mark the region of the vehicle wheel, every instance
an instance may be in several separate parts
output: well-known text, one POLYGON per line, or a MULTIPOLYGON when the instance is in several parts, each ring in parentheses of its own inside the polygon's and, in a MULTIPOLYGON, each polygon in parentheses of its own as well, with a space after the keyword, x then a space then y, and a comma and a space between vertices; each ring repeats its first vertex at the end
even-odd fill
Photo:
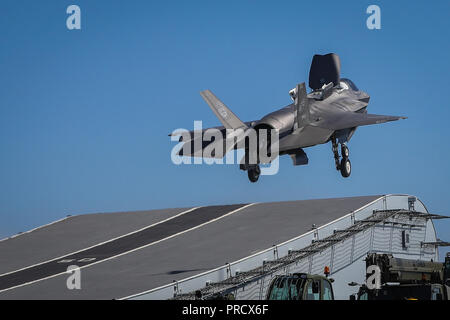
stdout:
POLYGON ((258 181, 261 171, 260 172, 260 168, 258 165, 252 168, 248 169, 248 176, 249 180, 253 183, 258 181))
POLYGON ((348 160, 349 156, 349 149, 346 145, 342 144, 341 147, 341 154, 343 158, 347 158, 348 160))
POLYGON ((341 160, 340 167, 341 175, 346 178, 350 176, 351 172, 351 163, 349 159, 348 158, 344 158, 341 160))

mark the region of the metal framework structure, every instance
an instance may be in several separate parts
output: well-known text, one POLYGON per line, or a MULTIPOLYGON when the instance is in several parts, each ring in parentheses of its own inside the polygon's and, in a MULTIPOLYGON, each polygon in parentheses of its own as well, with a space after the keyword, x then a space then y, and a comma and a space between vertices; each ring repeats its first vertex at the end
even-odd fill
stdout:
MULTIPOLYGON (((421 218, 426 220, 431 219, 441 219, 450 217, 435 214, 431 214, 402 209, 392 209, 390 210, 374 210, 371 216, 362 220, 355 220, 353 217, 353 223, 349 228, 341 230, 334 230, 333 234, 323 239, 316 239, 308 246, 300 250, 290 250, 288 255, 274 260, 264 261, 261 266, 248 271, 238 273, 233 276, 231 272, 231 267, 227 269, 228 278, 222 281, 218 282, 209 283, 204 287, 194 292, 182 294, 177 294, 177 286, 175 282, 174 286, 174 299, 181 300, 204 299, 220 299, 225 297, 231 292, 261 279, 290 265, 329 248, 335 244, 351 237, 376 225, 382 224, 403 225, 401 226, 415 227, 421 225, 388 220, 397 216, 408 217, 410 221, 415 218, 421 218)), ((274 247, 274 255, 278 257, 276 245, 274 247)))

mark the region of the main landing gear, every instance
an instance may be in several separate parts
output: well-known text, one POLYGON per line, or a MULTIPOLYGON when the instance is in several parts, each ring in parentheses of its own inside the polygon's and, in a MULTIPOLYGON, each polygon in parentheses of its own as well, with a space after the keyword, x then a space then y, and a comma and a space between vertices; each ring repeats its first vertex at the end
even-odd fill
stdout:
POLYGON ((252 165, 254 166, 250 166, 247 171, 248 171, 248 177, 251 182, 254 183, 258 181, 261 171, 259 165, 252 165))
POLYGON ((349 150, 346 144, 345 143, 341 143, 341 152, 342 158, 341 160, 339 155, 338 148, 338 144, 335 138, 332 138, 332 149, 334 156, 335 161, 336 169, 341 172, 341 175, 345 178, 349 177, 351 173, 351 163, 349 159, 349 150))
POLYGON ((260 176, 261 172, 260 166, 257 164, 249 164, 249 155, 247 151, 246 153, 240 164, 240 170, 247 171, 249 181, 253 183, 257 182, 260 176))

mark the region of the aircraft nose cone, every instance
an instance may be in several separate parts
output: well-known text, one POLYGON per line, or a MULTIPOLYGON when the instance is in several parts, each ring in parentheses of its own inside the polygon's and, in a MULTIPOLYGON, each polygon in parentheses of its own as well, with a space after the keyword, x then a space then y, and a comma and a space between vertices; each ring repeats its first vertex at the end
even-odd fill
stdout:
POLYGON ((360 91, 360 96, 359 94, 358 100, 365 103, 369 103, 370 97, 366 92, 360 91))
POLYGON ((369 103, 370 97, 369 96, 365 97, 358 100, 365 103, 369 103))

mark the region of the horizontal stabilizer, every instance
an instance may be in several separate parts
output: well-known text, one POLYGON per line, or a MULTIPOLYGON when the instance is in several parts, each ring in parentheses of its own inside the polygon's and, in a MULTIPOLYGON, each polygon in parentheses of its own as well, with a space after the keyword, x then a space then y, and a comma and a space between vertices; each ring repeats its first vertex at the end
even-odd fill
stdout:
POLYGON ((248 135, 249 131, 242 129, 227 131, 222 126, 220 131, 218 128, 209 128, 209 129, 180 133, 174 133, 173 136, 180 136, 179 142, 183 142, 181 149, 176 153, 180 156, 211 158, 223 158, 230 150, 243 148, 245 147, 243 139, 248 135))
MULTIPOLYGON (((214 127, 206 128, 205 129, 194 131, 196 130, 189 131, 189 133, 191 137, 190 139, 193 139, 195 133, 196 134, 203 134, 207 131, 209 131, 212 129, 216 129, 220 131, 221 131, 224 135, 226 131, 224 126, 218 126, 214 127)), ((246 121, 244 123, 246 127, 253 127, 251 126, 257 122, 258 121, 246 121)), ((167 135, 170 136, 181 136, 183 131, 177 132, 179 131, 175 131, 167 135)))
POLYGON ((221 138, 217 140, 211 141, 206 141, 199 137, 199 138, 188 141, 184 143, 182 147, 178 153, 179 156, 196 157, 203 158, 215 158, 220 159, 224 157, 228 151, 232 150, 236 146, 232 142, 227 144, 225 139, 221 138))

